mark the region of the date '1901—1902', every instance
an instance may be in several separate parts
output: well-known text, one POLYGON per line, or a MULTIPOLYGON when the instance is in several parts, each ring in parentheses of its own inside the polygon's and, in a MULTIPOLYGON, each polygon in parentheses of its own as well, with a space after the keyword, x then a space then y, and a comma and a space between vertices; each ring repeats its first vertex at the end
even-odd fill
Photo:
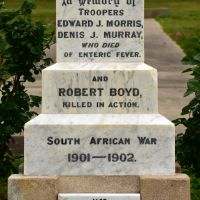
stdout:
POLYGON ((95 159, 95 160, 98 159, 106 160, 108 162, 136 162, 135 157, 133 153, 110 153, 106 155, 92 155, 89 153, 79 153, 81 154, 75 153, 69 153, 67 157, 68 162, 90 162, 95 159))

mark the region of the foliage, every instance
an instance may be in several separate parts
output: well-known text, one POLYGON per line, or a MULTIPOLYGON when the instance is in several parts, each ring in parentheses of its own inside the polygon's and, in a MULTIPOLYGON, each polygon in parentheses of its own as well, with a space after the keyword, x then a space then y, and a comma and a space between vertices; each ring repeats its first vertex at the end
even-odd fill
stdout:
POLYGON ((183 63, 188 65, 189 64, 195 66, 187 69, 183 72, 190 72, 192 76, 192 78, 188 81, 187 88, 186 92, 185 92, 184 96, 187 96, 192 94, 194 95, 193 99, 189 102, 189 104, 184 107, 183 107, 181 115, 188 115, 188 118, 179 118, 173 121, 176 125, 181 125, 179 124, 185 125, 186 129, 185 133, 182 133, 177 136, 176 141, 176 153, 177 159, 182 166, 188 169, 193 172, 199 176, 200 174, 200 156, 199 158, 200 152, 200 53, 195 56, 187 56, 183 59, 183 63))
MULTIPOLYGON (((56 20, 55 22, 56 15, 56 11, 55 6, 56 8, 55 2, 57 1, 53 0, 36 0, 37 4, 37 9, 33 10, 32 15, 32 19, 35 21, 40 21, 43 23, 48 24, 48 29, 53 30, 55 30, 56 25, 55 27, 56 20)), ((5 0, 5 6, 11 8, 15 9, 19 8, 23 0, 5 0)))
POLYGON ((190 175, 191 185, 191 199, 194 200, 199 200, 200 198, 200 178, 195 176, 196 175, 192 174, 190 175))
MULTIPOLYGON (((7 188, 8 182, 7 177, 0 177, 0 200, 7 200, 7 191, 8 193, 7 188)), ((19 158, 21 159, 15 159, 15 161, 13 163, 14 167, 18 168, 21 163, 23 163, 23 158, 19 158)))
POLYGON ((190 169, 187 169, 183 167, 182 170, 182 172, 188 174, 190 178, 191 194, 191 199, 194 200, 199 200, 200 198, 200 177, 197 177, 196 174, 192 173, 190 169))
POLYGON ((4 5, 4 0, 0 0, 0 7, 1 9, 4 5))
POLYGON ((6 200, 7 198, 7 179, 5 178, 0 178, 0 200, 6 200))
POLYGON ((4 9, 0 9, 0 82, 1 86, 0 91, 1 92, 0 109, 0 177, 6 177, 11 173, 15 172, 16 168, 13 164, 14 157, 8 148, 9 142, 14 142, 11 136, 16 133, 21 133, 24 125, 32 117, 37 114, 30 110, 34 107, 39 107, 42 98, 38 96, 29 95, 26 90, 24 84, 26 81, 33 82, 35 81, 34 75, 39 74, 43 68, 51 63, 51 58, 45 58, 44 49, 49 47, 53 35, 47 35, 45 32, 46 28, 42 23, 32 21, 31 16, 32 11, 35 7, 33 0, 24 0, 24 1, 20 9, 16 11, 12 11, 4 9), (41 60, 40 64, 37 63, 41 60))

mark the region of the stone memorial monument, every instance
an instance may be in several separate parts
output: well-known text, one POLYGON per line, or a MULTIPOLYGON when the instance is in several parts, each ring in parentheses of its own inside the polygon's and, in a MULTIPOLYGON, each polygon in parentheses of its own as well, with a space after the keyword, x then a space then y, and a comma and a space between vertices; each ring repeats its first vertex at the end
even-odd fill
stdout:
POLYGON ((57 63, 43 70, 42 75, 42 114, 28 122, 25 127, 24 175, 11 175, 8 182, 8 200, 15 200, 143 200, 190 200, 189 179, 185 174, 175 174, 175 129, 173 124, 158 113, 157 86, 157 71, 144 63, 144 0, 57 0, 56 4, 57 8, 57 63))

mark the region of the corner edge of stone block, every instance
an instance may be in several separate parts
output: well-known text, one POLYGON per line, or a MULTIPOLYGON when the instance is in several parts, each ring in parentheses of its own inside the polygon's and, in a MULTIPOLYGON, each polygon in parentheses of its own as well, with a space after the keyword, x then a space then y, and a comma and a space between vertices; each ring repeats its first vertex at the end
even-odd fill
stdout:
POLYGON ((183 173, 176 173, 173 175, 141 175, 140 177, 140 181, 147 180, 147 179, 160 180, 164 179, 167 180, 165 179, 172 180, 184 180, 189 181, 190 179, 188 175, 183 173))

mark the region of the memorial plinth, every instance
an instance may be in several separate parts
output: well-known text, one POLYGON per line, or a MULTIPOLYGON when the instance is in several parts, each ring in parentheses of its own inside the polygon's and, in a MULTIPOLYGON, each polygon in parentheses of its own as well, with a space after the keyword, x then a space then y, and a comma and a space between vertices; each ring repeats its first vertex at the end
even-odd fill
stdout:
POLYGON ((24 175, 11 175, 8 182, 8 200, 122 200, 190 200, 189 177, 183 174, 175 174, 175 129, 173 124, 158 113, 157 80, 157 70, 144 63, 144 0, 57 0, 57 63, 43 70, 42 75, 42 114, 25 124, 24 175))
POLYGON ((157 92, 157 71, 153 68, 143 63, 81 63, 83 64, 75 63, 57 63, 43 70, 42 79, 42 102, 43 100, 42 112, 46 114, 107 114, 111 113, 115 114, 158 113, 157 92))
POLYGON ((101 114, 97 115, 93 114, 87 115, 84 114, 80 115, 76 114, 72 115, 48 115, 42 114, 26 124, 25 131, 25 163, 24 175, 40 175, 44 176, 61 175, 150 175, 174 175, 175 166, 174 145, 174 125, 165 118, 158 114, 150 114, 127 115, 121 114, 109 115, 101 114))

